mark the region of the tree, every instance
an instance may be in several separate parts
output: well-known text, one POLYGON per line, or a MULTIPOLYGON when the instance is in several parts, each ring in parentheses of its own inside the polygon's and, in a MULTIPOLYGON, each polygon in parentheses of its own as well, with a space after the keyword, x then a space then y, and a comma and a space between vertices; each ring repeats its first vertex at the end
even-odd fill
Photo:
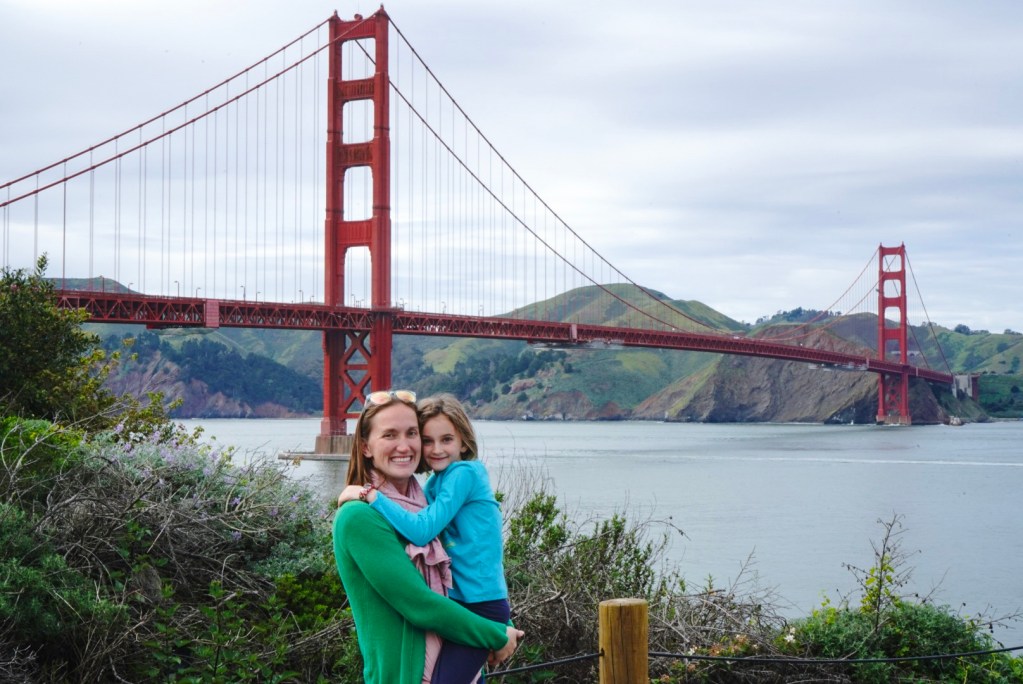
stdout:
POLYGON ((48 263, 45 255, 38 258, 34 271, 5 269, 0 272, 0 360, 0 413, 65 422, 99 418, 113 403, 113 397, 101 388, 102 378, 94 372, 105 355, 98 348, 98 338, 80 328, 88 315, 82 310, 66 310, 58 308, 52 283, 43 277, 48 263))

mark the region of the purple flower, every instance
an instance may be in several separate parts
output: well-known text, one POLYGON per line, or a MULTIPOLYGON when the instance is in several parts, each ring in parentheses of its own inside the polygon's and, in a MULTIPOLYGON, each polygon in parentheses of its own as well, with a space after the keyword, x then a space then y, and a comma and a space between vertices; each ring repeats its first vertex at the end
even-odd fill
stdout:
POLYGON ((242 535, 240 531, 234 530, 236 531, 232 531, 231 536, 232 540, 236 542, 240 541, 242 537, 242 535))

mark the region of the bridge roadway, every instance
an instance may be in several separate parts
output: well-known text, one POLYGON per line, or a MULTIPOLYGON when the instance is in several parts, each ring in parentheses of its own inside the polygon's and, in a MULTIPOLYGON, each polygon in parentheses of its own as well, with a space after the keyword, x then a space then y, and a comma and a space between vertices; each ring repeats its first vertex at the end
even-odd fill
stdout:
POLYGON ((354 307, 333 307, 310 303, 279 303, 180 297, 164 297, 127 293, 56 290, 61 308, 84 309, 90 314, 90 322, 144 324, 150 328, 177 327, 232 327, 317 330, 338 329, 370 332, 373 322, 382 314, 391 316, 394 334, 405 334, 514 339, 536 344, 589 347, 643 347, 744 355, 820 364, 842 369, 891 374, 905 373, 936 383, 952 384, 954 378, 950 374, 876 358, 764 341, 739 335, 722 335, 626 328, 558 322, 532 321, 512 318, 467 316, 414 312, 396 308, 373 309, 354 307))

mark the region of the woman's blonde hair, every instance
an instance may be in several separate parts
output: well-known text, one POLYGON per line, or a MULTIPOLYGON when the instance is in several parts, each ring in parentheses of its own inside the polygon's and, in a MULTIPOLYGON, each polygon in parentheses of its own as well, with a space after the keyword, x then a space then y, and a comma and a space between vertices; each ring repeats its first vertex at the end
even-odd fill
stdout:
POLYGON ((419 421, 420 429, 431 419, 440 415, 447 417, 458 432, 463 444, 466 449, 461 456, 462 460, 474 460, 478 458, 478 452, 477 439, 473 428, 464 408, 457 398, 449 394, 440 394, 421 399, 418 404, 419 421))

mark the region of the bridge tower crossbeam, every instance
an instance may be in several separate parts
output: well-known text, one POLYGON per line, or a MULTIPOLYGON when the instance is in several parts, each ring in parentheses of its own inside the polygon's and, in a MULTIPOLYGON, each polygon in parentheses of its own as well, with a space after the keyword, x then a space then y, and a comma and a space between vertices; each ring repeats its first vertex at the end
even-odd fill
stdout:
POLYGON ((389 124, 388 17, 382 8, 366 19, 356 14, 354 21, 343 21, 335 14, 330 21, 328 116, 326 152, 325 281, 325 304, 330 307, 342 307, 345 296, 345 263, 348 250, 354 247, 368 247, 371 264, 371 305, 373 312, 370 332, 351 330, 325 330, 323 334, 324 362, 324 415, 315 448, 316 453, 347 453, 350 443, 345 420, 359 416, 355 405, 361 405, 370 390, 387 388, 390 384, 393 323, 391 304, 390 133, 389 124), (368 167, 372 185, 372 213, 369 219, 351 220, 346 216, 344 190, 347 171, 357 167, 368 167), (344 141, 346 102, 371 100, 373 113, 373 137, 364 143, 344 141), (373 39, 374 74, 365 78, 344 79, 343 47, 346 42, 373 39))

